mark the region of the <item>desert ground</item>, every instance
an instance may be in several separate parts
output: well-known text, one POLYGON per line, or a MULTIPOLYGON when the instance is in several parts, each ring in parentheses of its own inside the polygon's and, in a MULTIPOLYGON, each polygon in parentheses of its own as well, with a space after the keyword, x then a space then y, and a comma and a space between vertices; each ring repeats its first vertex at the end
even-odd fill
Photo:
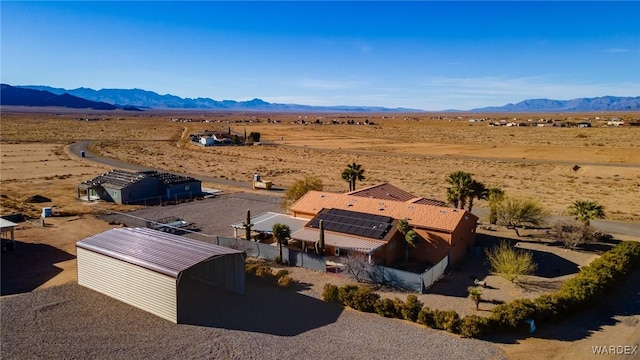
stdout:
MULTIPOLYGON (((2 254, 2 287, 13 289, 3 295, 3 305, 18 294, 75 282, 75 241, 117 225, 98 220, 94 215, 108 211, 145 211, 139 207, 76 200, 76 185, 111 168, 71 155, 68 145, 77 141, 92 141, 91 150, 100 155, 154 168, 210 178, 248 182, 255 171, 282 188, 308 175, 320 177, 327 191, 346 191, 348 187, 339 175, 348 162, 357 161, 365 170, 365 180, 357 184, 358 188, 385 181, 420 196, 444 200, 446 188, 445 175, 457 170, 467 171, 489 186, 500 186, 510 195, 527 197, 538 201, 550 214, 563 215, 573 200, 589 198, 604 205, 608 219, 640 224, 640 128, 604 126, 606 118, 613 116, 638 121, 640 114, 564 114, 491 115, 495 120, 519 118, 524 121, 546 118, 575 121, 585 118, 595 119, 593 128, 489 127, 486 121, 470 123, 479 115, 441 114, 299 114, 208 112, 87 114, 80 112, 11 112, 3 109, 1 123, 0 205, 2 214, 21 213, 33 219, 19 224, 15 237, 25 252, 2 254), (203 130, 230 131, 241 136, 245 132, 260 132, 262 146, 204 147, 191 144, 187 135, 203 130), (44 227, 39 218, 43 206, 54 206, 54 217, 45 219, 44 227), (373 125, 331 125, 333 119, 340 121, 373 122, 373 125)), ((592 345, 638 344, 640 318, 637 286, 629 286, 624 293, 602 308, 604 314, 587 314, 588 323, 574 319, 555 329, 542 330, 537 337, 492 339, 510 359, 530 358, 535 354, 558 359, 578 359, 589 357, 592 345), (631 313, 621 313, 618 308, 630 305, 631 313)), ((309 288, 305 295, 317 298, 322 282, 340 281, 335 276, 304 273, 303 269, 295 269, 292 274, 306 283, 321 284, 309 288)), ((277 198, 283 193, 249 190, 215 182, 204 182, 203 186, 225 190, 225 194, 248 193, 277 198)), ((525 289, 513 288, 507 298, 536 294, 525 289)), ((573 261, 586 264, 593 254, 579 254, 573 261)), ((470 311, 468 299, 461 298, 458 306, 470 311)), ((503 289, 509 288, 496 277, 490 281, 503 289)), ((424 297, 436 305, 447 300, 424 297)), ((244 211, 246 205, 242 202, 236 210, 244 211)), ((8 329, 3 321, 3 340, 8 329)), ((268 206, 279 207, 277 199, 268 206)), ((499 356, 489 351, 489 358, 499 356)), ((481 200, 476 206, 487 206, 481 200)))

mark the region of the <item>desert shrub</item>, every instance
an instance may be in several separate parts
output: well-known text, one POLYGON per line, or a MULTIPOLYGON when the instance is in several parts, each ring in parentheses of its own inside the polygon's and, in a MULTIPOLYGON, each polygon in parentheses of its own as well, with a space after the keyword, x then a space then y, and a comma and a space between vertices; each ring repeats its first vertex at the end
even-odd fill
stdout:
POLYGON ((339 303, 339 298, 338 293, 339 291, 338 287, 332 284, 328 283, 324 285, 323 290, 322 296, 324 301, 332 303, 339 303))
POLYGON ((534 305, 536 309, 533 315, 534 320, 539 321, 557 321, 568 315, 567 300, 556 293, 552 294, 545 294, 540 296, 533 300, 534 305))
POLYGON ((517 299, 508 303, 500 305, 491 310, 491 319, 495 321, 497 325, 503 328, 516 328, 524 319, 532 318, 536 310, 534 303, 528 299, 517 299))
POLYGON ((558 241, 562 242, 566 248, 573 249, 581 245, 595 240, 595 229, 589 225, 584 224, 575 220, 566 220, 555 222, 549 231, 550 236, 558 241))
POLYGON ((409 320, 413 322, 417 322, 419 312, 420 312, 423 306, 423 303, 419 301, 415 294, 408 295, 405 303, 401 310, 402 317, 406 320, 409 320))
POLYGON ((505 241, 501 241, 499 245, 487 250, 486 251, 487 258, 491 266, 491 271, 499 275, 512 282, 515 282, 519 276, 532 274, 536 270, 537 266, 533 261, 531 252, 518 249, 515 248, 505 241))
POLYGON ((489 328, 489 320, 488 318, 475 315, 465 316, 460 322, 459 327, 459 332, 462 337, 471 338, 478 338, 485 334, 489 328))
POLYGON ((418 314, 417 322, 428 327, 433 328, 435 327, 434 321, 433 314, 429 307, 423 307, 418 314))
POLYGON ((354 307, 350 305, 354 304, 353 303, 353 299, 357 290, 358 290, 358 286, 354 285, 346 285, 338 288, 338 297, 339 303, 345 306, 347 306, 354 307))
POLYGON ((433 327, 437 329, 445 330, 454 333, 459 333, 459 329, 460 321, 459 315, 455 311, 451 310, 448 311, 444 310, 435 310, 432 312, 433 320, 433 327))
POLYGON ((275 277, 279 279, 280 278, 288 275, 289 273, 289 271, 285 269, 280 269, 275 275, 275 277))
POLYGON ((355 309, 364 312, 374 312, 375 303, 379 300, 380 296, 376 293, 372 291, 369 287, 364 286, 360 286, 355 292, 353 296, 352 301, 353 302, 350 306, 355 309))
POLYGON ((277 278, 277 282, 278 286, 285 288, 290 287, 291 285, 295 283, 295 282, 290 276, 286 275, 278 277, 277 278))
POLYGON ((377 314, 389 318, 402 318, 401 310, 404 304, 400 299, 396 298, 393 300, 385 298, 386 299, 379 299, 374 305, 374 309, 377 314))

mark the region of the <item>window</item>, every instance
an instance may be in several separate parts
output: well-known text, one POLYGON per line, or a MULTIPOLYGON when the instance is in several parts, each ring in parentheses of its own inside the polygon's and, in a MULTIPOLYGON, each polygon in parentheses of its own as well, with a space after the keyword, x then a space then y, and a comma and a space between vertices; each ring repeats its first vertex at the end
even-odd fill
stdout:
POLYGON ((190 190, 190 186, 188 185, 185 186, 185 191, 189 191, 190 190))

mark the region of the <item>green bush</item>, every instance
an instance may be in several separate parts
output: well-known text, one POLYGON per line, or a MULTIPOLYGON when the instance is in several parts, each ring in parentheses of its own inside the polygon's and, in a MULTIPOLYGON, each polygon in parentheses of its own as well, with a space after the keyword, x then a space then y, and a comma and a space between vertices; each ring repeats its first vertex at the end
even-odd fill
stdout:
POLYGON ((503 328, 516 328, 524 319, 532 318, 536 310, 534 303, 528 299, 517 299, 512 302, 500 305, 491 310, 491 319, 496 322, 497 325, 503 328))
POLYGON ((413 321, 411 322, 416 322, 418 318, 419 313, 423 307, 423 303, 419 301, 415 294, 408 295, 405 303, 401 310, 402 317, 406 320, 413 321))
POLYGON ((291 286, 291 285, 295 283, 295 279, 294 281, 290 276, 286 275, 278 277, 277 278, 277 285, 283 288, 287 288, 291 286))
POLYGON ((431 328, 435 328, 435 324, 433 316, 433 312, 428 308, 430 307, 423 307, 418 314, 417 322, 420 324, 424 325, 431 328))
POLYGON ((397 318, 401 319, 402 315, 401 311, 404 304, 400 299, 396 298, 392 300, 387 298, 383 299, 379 299, 374 305, 374 309, 377 314, 389 318, 397 318))
POLYGON ((355 308, 356 307, 351 306, 353 303, 353 299, 357 290, 358 290, 358 286, 354 285, 344 285, 346 286, 339 287, 338 290, 338 299, 340 304, 344 306, 347 306, 355 308))
POLYGON ((283 270, 279 270, 275 275, 275 277, 279 279, 280 278, 289 275, 289 271, 285 269, 281 269, 283 270))
POLYGON ((373 292, 369 287, 364 286, 360 286, 353 295, 352 300, 352 304, 349 304, 349 306, 357 310, 364 312, 374 312, 375 310, 374 306, 380 297, 377 293, 373 292))
POLYGON ((548 321, 555 322, 567 316, 569 312, 568 310, 566 298, 562 297, 556 293, 551 294, 545 294, 540 296, 533 300, 535 308, 535 312, 533 315, 534 320, 541 322, 544 321, 548 321))
POLYGON ((340 303, 338 294, 339 290, 337 286, 328 283, 324 285, 322 296, 324 301, 332 303, 340 303))
POLYGON ((433 322, 434 328, 448 331, 454 333, 459 333, 460 320, 459 316, 456 312, 452 310, 448 311, 444 310, 434 310, 432 314, 433 318, 433 322))
POLYGON ((489 319, 485 317, 481 317, 476 315, 465 316, 460 322, 459 327, 459 332, 462 337, 471 338, 479 338, 487 332, 489 328, 489 319))

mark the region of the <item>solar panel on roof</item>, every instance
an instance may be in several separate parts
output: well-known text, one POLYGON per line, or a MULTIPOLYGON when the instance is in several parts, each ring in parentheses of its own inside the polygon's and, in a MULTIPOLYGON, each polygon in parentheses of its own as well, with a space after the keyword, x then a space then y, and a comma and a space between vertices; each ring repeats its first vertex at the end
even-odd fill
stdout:
POLYGON ((323 220, 325 230, 371 238, 382 239, 392 227, 393 218, 385 216, 355 212, 341 209, 331 209, 320 212, 309 224, 308 227, 319 228, 319 220, 323 220))

